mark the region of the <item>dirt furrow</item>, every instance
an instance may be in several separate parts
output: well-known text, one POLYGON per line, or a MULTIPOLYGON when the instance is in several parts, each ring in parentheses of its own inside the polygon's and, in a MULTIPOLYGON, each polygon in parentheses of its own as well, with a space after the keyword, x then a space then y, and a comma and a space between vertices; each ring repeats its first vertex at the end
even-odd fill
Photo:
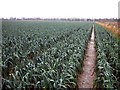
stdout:
POLYGON ((93 88, 93 84, 96 76, 95 70, 96 64, 96 53, 95 46, 95 42, 94 37, 95 39, 94 34, 94 26, 93 24, 93 28, 90 40, 88 44, 87 51, 86 49, 86 53, 83 63, 84 61, 83 72, 82 73, 78 75, 78 81, 77 84, 78 82, 78 87, 81 88, 93 88))

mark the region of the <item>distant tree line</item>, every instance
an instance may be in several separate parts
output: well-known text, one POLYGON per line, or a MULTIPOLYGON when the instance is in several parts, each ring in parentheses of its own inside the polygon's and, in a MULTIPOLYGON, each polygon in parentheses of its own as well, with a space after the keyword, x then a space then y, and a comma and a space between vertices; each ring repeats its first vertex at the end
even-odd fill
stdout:
POLYGON ((114 18, 108 18, 110 19, 106 18, 102 19, 101 18, 97 19, 93 19, 87 18, 88 19, 82 18, 16 18, 13 17, 9 18, 0 18, 0 20, 44 20, 57 21, 95 21, 108 22, 110 21, 115 22, 113 21, 118 22, 116 21, 120 22, 120 19, 114 18))

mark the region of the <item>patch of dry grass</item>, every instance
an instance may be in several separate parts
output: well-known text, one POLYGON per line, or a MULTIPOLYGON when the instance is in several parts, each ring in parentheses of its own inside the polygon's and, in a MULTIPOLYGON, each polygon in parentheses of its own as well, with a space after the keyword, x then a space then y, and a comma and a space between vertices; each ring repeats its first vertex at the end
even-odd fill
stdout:
POLYGON ((120 23, 116 22, 95 22, 98 24, 106 28, 111 32, 115 34, 120 37, 120 23))

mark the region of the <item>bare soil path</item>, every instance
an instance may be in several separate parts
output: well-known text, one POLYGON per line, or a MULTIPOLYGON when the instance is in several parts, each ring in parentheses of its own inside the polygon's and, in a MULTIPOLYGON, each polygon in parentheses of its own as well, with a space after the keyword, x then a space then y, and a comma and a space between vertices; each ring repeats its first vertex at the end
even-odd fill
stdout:
POLYGON ((95 47, 94 32, 94 23, 93 26, 91 37, 89 42, 88 45, 86 52, 86 53, 83 63, 84 61, 83 72, 82 73, 78 75, 78 81, 77 84, 78 82, 78 87, 81 88, 93 88, 93 84, 96 77, 95 69, 96 65, 96 52, 95 47))

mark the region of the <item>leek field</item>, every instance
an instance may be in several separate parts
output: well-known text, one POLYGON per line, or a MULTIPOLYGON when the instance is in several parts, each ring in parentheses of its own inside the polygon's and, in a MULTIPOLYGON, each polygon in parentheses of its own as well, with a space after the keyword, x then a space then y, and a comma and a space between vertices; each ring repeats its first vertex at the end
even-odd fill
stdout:
POLYGON ((52 89, 78 88, 77 83, 77 79, 78 73, 81 73, 82 71, 84 57, 88 42, 89 42, 92 31, 92 26, 94 23, 95 27, 95 37, 97 58, 96 63, 96 75, 97 73, 96 79, 94 83, 96 88, 111 88, 116 89, 120 88, 120 59, 119 54, 118 56, 120 50, 119 45, 120 40, 115 37, 103 27, 93 22, 61 21, 2 21, 2 66, 1 64, 2 70, 2 88, 5 89, 23 89, 23 90, 27 88, 34 89, 38 88, 39 89, 49 89, 54 90, 52 89))

